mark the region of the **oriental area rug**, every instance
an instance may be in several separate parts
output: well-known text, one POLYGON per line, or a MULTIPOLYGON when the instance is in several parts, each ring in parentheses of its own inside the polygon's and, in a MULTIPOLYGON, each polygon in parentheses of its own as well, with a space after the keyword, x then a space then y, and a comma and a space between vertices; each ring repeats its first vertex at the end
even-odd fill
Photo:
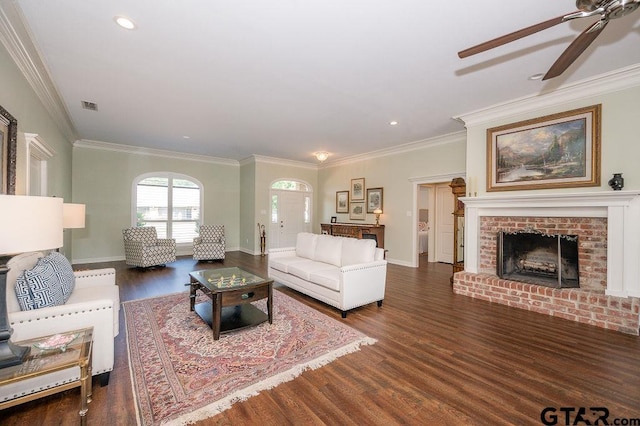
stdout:
MULTIPOLYGON (((274 289, 273 325, 266 322, 257 326, 222 335, 218 341, 214 341, 211 328, 194 312, 189 311, 189 293, 181 293, 123 303, 126 326, 131 378, 139 425, 183 425, 214 416, 227 409, 235 402, 241 401, 296 377, 307 369, 314 369, 327 364, 341 356, 357 351, 361 345, 372 345, 376 341, 274 289)), ((261 300, 254 304, 266 313, 266 300, 261 300)))

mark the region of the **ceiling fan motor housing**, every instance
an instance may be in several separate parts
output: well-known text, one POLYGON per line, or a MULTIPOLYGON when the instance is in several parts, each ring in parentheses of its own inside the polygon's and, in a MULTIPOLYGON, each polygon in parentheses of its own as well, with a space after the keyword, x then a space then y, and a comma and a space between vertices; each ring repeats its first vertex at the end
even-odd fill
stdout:
POLYGON ((608 18, 613 19, 619 18, 624 16, 636 10, 640 5, 640 0, 619 0, 607 8, 606 12, 605 12, 608 18))

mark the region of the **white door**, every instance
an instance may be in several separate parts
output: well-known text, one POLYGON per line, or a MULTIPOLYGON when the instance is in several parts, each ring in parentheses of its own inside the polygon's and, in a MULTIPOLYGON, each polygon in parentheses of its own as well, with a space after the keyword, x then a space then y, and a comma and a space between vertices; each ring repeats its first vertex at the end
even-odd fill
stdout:
POLYGON ((438 185, 436 188, 436 224, 435 228, 436 238, 436 262, 453 263, 453 252, 454 248, 453 239, 453 227, 454 223, 452 214, 454 209, 454 198, 451 189, 448 185, 438 185))
POLYGON ((298 232, 311 232, 311 220, 310 215, 311 207, 310 203, 311 197, 309 193, 305 192, 282 190, 271 190, 272 197, 276 197, 275 204, 276 211, 271 224, 271 241, 270 248, 289 247, 295 246, 298 232))

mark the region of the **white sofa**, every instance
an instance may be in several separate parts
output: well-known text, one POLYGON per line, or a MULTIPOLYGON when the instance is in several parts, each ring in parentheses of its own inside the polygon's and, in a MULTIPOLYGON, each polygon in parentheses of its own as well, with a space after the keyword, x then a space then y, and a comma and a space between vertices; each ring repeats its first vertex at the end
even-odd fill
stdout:
POLYGON ((381 307, 385 292, 387 263, 384 259, 384 250, 377 248, 375 241, 308 233, 300 233, 297 237, 296 247, 269 249, 268 272, 270 278, 289 287, 342 310, 342 317, 345 318, 348 310, 375 302, 381 307))
MULTIPOLYGON (((98 269, 74 272, 75 278, 75 287, 66 303, 62 305, 22 311, 15 292, 15 281, 21 273, 34 267, 37 261, 44 254, 37 252, 16 255, 7 263, 8 271, 6 288, 9 325, 14 329, 10 340, 14 342, 93 326, 92 367, 92 375, 100 375, 101 385, 108 384, 109 372, 113 370, 114 362, 114 338, 119 334, 119 291, 115 281, 115 272, 113 268, 98 269)), ((0 387, 0 402, 26 395, 77 379, 79 375, 79 368, 74 368, 0 387)))

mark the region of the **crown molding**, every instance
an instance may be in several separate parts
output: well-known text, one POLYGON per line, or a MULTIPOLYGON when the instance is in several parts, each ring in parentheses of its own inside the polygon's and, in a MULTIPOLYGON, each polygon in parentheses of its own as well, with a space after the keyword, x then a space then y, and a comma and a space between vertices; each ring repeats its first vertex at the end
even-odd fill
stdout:
POLYGON ((460 115, 452 118, 463 122, 467 128, 541 109, 556 105, 575 101, 595 96, 627 89, 633 87, 640 86, 640 63, 616 70, 583 80, 545 92, 529 95, 460 115))
POLYGON ((274 165, 295 167, 316 170, 320 167, 316 164, 293 160, 284 159, 273 157, 257 155, 252 155, 240 161, 240 165, 242 166, 255 163, 274 164, 274 165))
POLYGON ((0 41, 3 45, 54 121, 69 143, 73 143, 78 137, 77 133, 64 104, 43 60, 30 32, 20 9, 16 2, 3 0, 0 4, 0 41))
POLYGON ((466 130, 461 131, 403 144, 392 147, 356 155, 333 161, 328 161, 319 166, 320 169, 346 165, 357 162, 404 153, 447 144, 463 142, 466 143, 466 130))
POLYGON ((239 162, 235 160, 216 157, 194 154, 189 154, 180 152, 150 148, 139 147, 112 143, 85 139, 81 139, 73 143, 74 148, 84 148, 131 154, 152 156, 175 159, 194 161, 231 166, 239 166, 239 162))

